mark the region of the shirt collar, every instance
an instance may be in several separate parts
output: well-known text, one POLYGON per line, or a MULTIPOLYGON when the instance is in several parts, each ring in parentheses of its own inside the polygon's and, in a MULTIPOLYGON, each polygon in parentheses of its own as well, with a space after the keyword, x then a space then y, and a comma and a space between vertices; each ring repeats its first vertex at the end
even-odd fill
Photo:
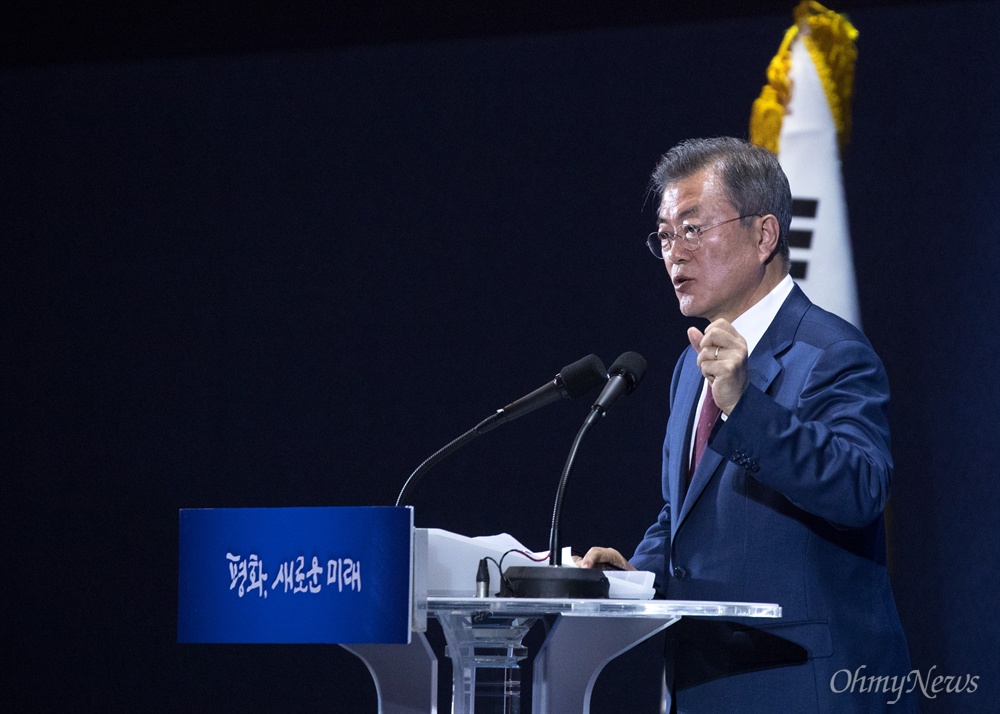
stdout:
POLYGON ((752 353, 754 349, 773 320, 785 300, 791 292, 794 286, 794 282, 788 274, 763 298, 734 320, 733 327, 747 341, 748 355, 752 353))

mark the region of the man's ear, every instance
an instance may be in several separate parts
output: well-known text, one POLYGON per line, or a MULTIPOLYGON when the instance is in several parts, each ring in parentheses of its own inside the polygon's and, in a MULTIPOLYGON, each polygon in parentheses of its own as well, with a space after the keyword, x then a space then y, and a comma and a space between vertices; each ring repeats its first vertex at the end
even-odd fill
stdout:
POLYGON ((765 263, 773 257, 777 249, 778 245, 780 228, 777 220, 775 216, 770 213, 762 217, 758 237, 758 253, 761 261, 765 263))

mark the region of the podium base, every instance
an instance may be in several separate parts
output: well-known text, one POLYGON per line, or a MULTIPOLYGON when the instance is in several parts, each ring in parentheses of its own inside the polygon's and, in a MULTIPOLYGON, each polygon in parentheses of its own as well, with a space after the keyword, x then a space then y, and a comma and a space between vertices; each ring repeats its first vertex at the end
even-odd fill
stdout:
POLYGON ((500 596, 505 597, 574 599, 583 598, 609 598, 609 580, 600 570, 570 567, 543 567, 519 566, 508 568, 502 576, 500 596))

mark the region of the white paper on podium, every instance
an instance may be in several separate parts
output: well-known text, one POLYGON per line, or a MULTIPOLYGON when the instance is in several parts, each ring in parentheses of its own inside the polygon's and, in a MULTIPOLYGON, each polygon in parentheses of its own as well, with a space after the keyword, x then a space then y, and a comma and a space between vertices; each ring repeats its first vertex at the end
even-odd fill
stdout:
MULTIPOLYGON (((514 550, 524 551, 539 559, 537 562, 517 552, 510 552, 504 561, 504 568, 512 565, 547 567, 548 551, 532 552, 512 536, 505 533, 490 536, 468 537, 440 529, 428 529, 427 595, 434 597, 471 597, 475 596, 476 576, 480 560, 485 557, 490 557, 499 562, 505 553, 514 550)), ((613 599, 651 599, 654 593, 653 586, 654 574, 647 571, 604 571, 609 580, 609 597, 613 599)), ((568 546, 563 549, 563 567, 575 567, 568 546)), ((491 563, 491 593, 498 591, 496 569, 491 563)))

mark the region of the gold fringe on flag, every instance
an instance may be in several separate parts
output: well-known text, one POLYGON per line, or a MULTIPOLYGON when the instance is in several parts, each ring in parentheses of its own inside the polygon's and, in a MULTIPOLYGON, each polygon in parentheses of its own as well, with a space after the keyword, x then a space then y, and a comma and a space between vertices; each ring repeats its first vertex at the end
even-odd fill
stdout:
POLYGON ((845 16, 832 11, 811 0, 802 0, 794 9, 795 25, 787 30, 777 53, 769 64, 767 71, 768 84, 763 87, 760 96, 754 101, 751 112, 750 129, 751 142, 778 154, 781 125, 791 97, 791 45, 800 35, 817 69, 838 133, 838 143, 841 149, 848 143, 851 125, 851 101, 857 52, 855 43, 859 33, 845 16))

